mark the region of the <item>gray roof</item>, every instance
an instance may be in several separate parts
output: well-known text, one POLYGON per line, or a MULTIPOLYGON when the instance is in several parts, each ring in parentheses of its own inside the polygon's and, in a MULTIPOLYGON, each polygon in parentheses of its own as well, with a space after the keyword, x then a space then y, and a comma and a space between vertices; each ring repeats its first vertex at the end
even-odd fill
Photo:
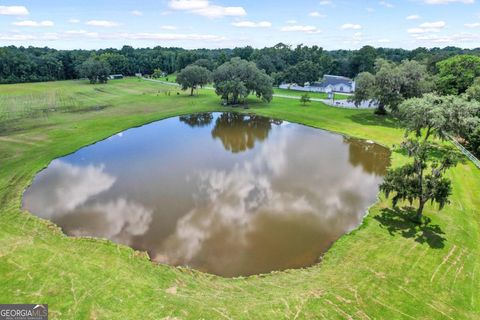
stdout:
POLYGON ((351 87, 353 84, 353 80, 347 77, 331 75, 324 75, 323 80, 319 82, 315 82, 312 86, 321 87, 327 87, 330 85, 334 86, 336 85, 343 84, 351 87))

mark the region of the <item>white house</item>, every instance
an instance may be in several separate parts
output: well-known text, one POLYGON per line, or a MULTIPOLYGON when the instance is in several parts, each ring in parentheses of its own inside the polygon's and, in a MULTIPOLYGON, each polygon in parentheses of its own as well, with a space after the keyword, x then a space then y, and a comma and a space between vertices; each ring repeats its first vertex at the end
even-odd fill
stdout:
POLYGON ((302 91, 313 92, 324 92, 353 93, 355 90, 355 83, 352 79, 345 77, 341 76, 329 75, 324 75, 322 81, 311 83, 313 84, 307 83, 303 86, 300 86, 296 84, 283 84, 279 86, 282 89, 286 89, 302 91))
POLYGON ((113 74, 109 76, 109 79, 114 80, 122 79, 125 77, 121 74, 113 74))

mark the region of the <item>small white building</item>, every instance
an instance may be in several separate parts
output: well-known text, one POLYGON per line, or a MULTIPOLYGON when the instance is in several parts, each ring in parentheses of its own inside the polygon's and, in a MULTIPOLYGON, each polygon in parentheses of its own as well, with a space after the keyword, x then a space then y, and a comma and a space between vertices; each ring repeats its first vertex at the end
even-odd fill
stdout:
POLYGON ((121 74, 112 74, 114 75, 110 75, 109 77, 112 81, 113 80, 123 79, 125 77, 121 74))
POLYGON ((331 75, 325 75, 321 81, 312 83, 312 84, 306 82, 304 86, 300 86, 296 84, 283 84, 279 86, 282 89, 287 89, 300 91, 315 92, 322 92, 329 93, 327 92, 346 93, 351 93, 355 92, 355 81, 347 77, 331 75))

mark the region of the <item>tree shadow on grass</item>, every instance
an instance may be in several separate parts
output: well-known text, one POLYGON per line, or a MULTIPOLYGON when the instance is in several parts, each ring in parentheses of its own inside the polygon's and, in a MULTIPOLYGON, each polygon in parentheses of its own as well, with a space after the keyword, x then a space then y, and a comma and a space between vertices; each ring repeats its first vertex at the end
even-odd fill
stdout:
POLYGON ((400 128, 399 121, 394 118, 390 116, 380 116, 375 114, 373 112, 369 113, 357 113, 350 116, 348 118, 357 123, 368 126, 378 126, 392 128, 400 128))
POLYGON ((445 234, 440 227, 441 226, 431 224, 431 219, 425 216, 421 224, 415 222, 411 219, 415 214, 415 210, 412 208, 405 207, 403 208, 398 208, 392 209, 388 208, 382 209, 381 214, 375 217, 376 220, 380 222, 381 227, 387 229, 390 235, 394 236, 398 234, 406 238, 412 238, 417 242, 421 244, 427 243, 432 249, 439 249, 444 248, 446 239, 443 235, 445 234))

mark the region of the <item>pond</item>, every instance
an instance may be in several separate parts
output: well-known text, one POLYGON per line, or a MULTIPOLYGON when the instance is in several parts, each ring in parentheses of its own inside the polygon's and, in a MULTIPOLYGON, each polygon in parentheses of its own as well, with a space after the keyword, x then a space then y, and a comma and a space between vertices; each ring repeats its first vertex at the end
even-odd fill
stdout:
POLYGON ((172 118, 128 130, 54 161, 36 177, 23 196, 24 207, 37 216, 53 221, 68 235, 76 237, 89 236, 108 239, 148 253, 153 261, 176 266, 186 266, 206 272, 228 277, 310 266, 318 262, 334 241, 360 224, 369 206, 376 201, 379 186, 389 164, 390 151, 379 145, 304 126, 257 116, 232 113, 206 113, 172 118))

